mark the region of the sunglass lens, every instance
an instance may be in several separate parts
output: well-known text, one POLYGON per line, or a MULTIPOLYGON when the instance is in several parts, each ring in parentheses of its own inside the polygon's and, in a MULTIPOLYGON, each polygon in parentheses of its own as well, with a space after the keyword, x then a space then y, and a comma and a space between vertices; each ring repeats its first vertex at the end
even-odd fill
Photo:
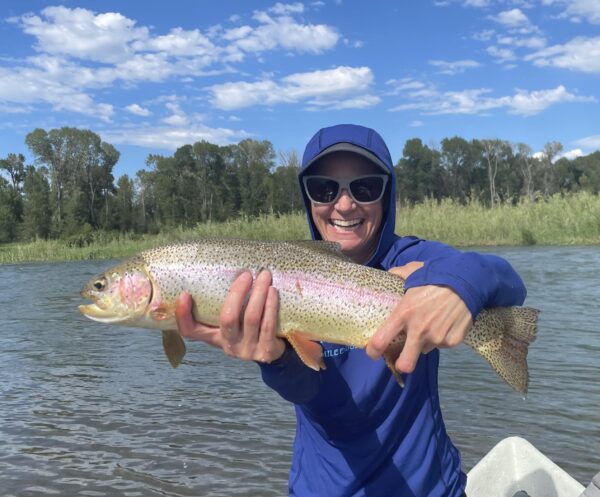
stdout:
POLYGON ((332 202, 336 199, 340 185, 335 181, 330 179, 317 177, 315 178, 308 178, 306 184, 308 196, 314 201, 321 203, 328 203, 332 202))
POLYGON ((382 194, 384 186, 384 181, 383 177, 372 176, 368 177, 360 178, 350 182, 350 187, 353 197, 359 202, 373 202, 379 199, 382 194))

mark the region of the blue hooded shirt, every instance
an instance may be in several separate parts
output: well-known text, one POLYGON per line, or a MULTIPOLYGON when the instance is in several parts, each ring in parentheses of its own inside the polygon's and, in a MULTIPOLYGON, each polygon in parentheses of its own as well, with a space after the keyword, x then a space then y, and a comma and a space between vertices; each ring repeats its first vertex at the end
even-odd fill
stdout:
MULTIPOLYGON (((439 361, 439 350, 422 354, 413 373, 404 376, 405 387, 400 387, 382 359, 373 362, 362 349, 322 342, 326 370, 316 372, 305 366, 289 345, 281 358, 270 364, 260 364, 264 382, 296 406, 297 425, 289 483, 289 495, 301 497, 460 497, 464 490, 467 476, 461 471, 460 456, 446 432, 439 403, 437 374, 439 361)), ((351 123, 320 129, 307 144, 299 177, 312 238, 321 239, 310 213, 310 202, 302 188, 302 176, 325 154, 340 150, 352 151, 366 157, 390 176, 383 199, 386 203, 377 247, 367 265, 384 270, 421 260, 425 265, 406 280, 405 288, 432 284, 450 287, 461 297, 475 318, 483 307, 522 305, 526 293, 522 280, 505 260, 495 256, 470 252, 462 253, 446 245, 409 236, 400 237, 395 234, 395 174, 390 154, 381 136, 371 129, 351 123)))

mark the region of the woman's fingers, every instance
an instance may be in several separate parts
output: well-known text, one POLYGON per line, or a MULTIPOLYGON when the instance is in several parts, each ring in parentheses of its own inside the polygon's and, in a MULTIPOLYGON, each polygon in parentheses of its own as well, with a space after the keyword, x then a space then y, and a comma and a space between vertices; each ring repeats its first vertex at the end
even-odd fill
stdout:
POLYGON ((187 293, 182 293, 179 297, 176 303, 175 316, 179 332, 184 338, 189 338, 195 327, 195 322, 192 315, 192 297, 187 293))
POLYGON ((262 332, 261 327, 267 299, 272 280, 271 273, 265 270, 260 272, 256 278, 247 304, 243 313, 243 326, 237 352, 237 356, 248 359, 251 358, 258 344, 260 335, 262 332))
POLYGON ((224 349, 226 353, 230 353, 232 347, 241 340, 241 319, 243 314, 244 304, 253 282, 252 274, 248 272, 242 272, 232 284, 221 309, 219 321, 222 335, 225 345, 224 349))
POLYGON ((281 357, 285 350, 285 344, 284 340, 277 337, 279 325, 279 296, 276 288, 270 287, 265 305, 258 343, 256 361, 269 363, 281 357))

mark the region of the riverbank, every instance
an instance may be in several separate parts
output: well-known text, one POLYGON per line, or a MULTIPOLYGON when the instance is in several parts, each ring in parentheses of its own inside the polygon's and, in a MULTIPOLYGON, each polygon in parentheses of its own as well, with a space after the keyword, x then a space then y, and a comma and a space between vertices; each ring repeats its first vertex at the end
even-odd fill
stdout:
MULTIPOLYGON (((427 239, 438 240, 457 247, 482 246, 557 245, 583 245, 600 244, 600 196, 584 193, 565 196, 556 195, 548 199, 535 202, 524 200, 517 205, 503 204, 490 209, 477 202, 461 205, 451 200, 445 200, 441 202, 429 201, 410 207, 399 208, 397 216, 396 232, 403 235, 411 234, 427 239)), ((58 261, 123 258, 148 248, 173 242, 209 236, 280 240, 309 239, 305 215, 300 213, 280 216, 266 215, 253 219, 238 219, 223 223, 204 224, 188 230, 172 229, 153 235, 96 233, 87 239, 55 240, 0 245, 0 264, 41 261, 58 261)))

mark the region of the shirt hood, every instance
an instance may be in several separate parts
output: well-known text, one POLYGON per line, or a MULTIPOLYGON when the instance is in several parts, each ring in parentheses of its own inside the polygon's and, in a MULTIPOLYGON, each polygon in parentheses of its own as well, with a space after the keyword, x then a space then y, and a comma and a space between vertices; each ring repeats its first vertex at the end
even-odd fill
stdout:
POLYGON ((302 179, 312 165, 326 155, 334 152, 345 151, 360 154, 368 159, 390 176, 386 186, 386 192, 383 198, 385 203, 384 211, 377 249, 366 265, 371 266, 377 266, 388 250, 394 240, 396 204, 396 181, 394 169, 389 151, 382 137, 373 129, 353 124, 342 124, 320 129, 309 141, 304 152, 298 177, 299 181, 312 239, 317 240, 322 239, 315 225, 311 215, 310 202, 305 192, 302 179))

